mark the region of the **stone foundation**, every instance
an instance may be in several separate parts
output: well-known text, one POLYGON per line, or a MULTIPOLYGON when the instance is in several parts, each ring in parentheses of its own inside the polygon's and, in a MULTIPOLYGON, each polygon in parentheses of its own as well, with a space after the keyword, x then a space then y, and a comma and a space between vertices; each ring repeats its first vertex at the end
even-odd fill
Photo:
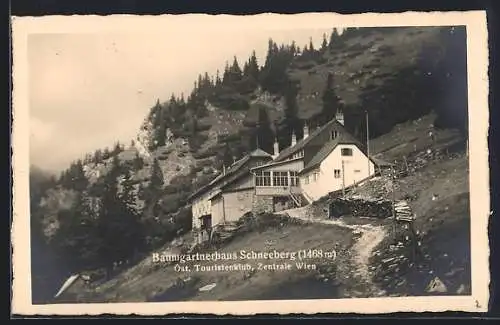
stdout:
POLYGON ((192 232, 194 241, 196 244, 200 244, 209 240, 210 238, 210 232, 206 230, 198 229, 194 229, 192 232))
POLYGON ((263 196, 255 195, 253 199, 252 211, 255 213, 270 213, 274 212, 274 206, 273 197, 271 196, 263 196))

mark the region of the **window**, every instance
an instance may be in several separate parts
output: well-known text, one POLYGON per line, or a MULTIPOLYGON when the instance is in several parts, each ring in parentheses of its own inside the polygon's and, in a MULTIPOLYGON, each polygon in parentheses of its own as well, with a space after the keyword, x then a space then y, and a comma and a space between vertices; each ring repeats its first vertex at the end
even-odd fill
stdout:
POLYGON ((290 171, 290 186, 298 186, 299 184, 299 178, 296 171, 290 171))
POLYGON ((358 169, 357 169, 353 171, 355 172, 353 173, 359 173, 362 171, 358 169))
POLYGON ((308 183, 309 185, 309 176, 307 176, 304 178, 306 186, 308 183))
POLYGON ((266 172, 258 171, 257 173, 256 171, 256 176, 255 180, 256 186, 271 186, 271 174, 270 172, 266 172))
POLYGON ((288 186, 288 172, 284 172, 277 171, 273 172, 273 186, 288 186))
POLYGON ((334 178, 340 178, 340 173, 341 173, 340 169, 334 169, 334 178))
POLYGON ((350 148, 342 148, 341 151, 341 155, 344 156, 352 156, 353 154, 352 149, 350 148))
POLYGON ((211 215, 205 215, 201 217, 201 229, 208 230, 210 229, 212 225, 211 215))
POLYGON ((333 140, 337 138, 338 136, 338 131, 336 130, 332 130, 331 133, 331 140, 333 140))
POLYGON ((319 172, 317 171, 316 170, 313 174, 313 181, 316 182, 318 180, 319 176, 319 172))
POLYGON ((291 159, 293 159, 302 158, 304 155, 304 150, 301 150, 297 152, 292 155, 291 159))

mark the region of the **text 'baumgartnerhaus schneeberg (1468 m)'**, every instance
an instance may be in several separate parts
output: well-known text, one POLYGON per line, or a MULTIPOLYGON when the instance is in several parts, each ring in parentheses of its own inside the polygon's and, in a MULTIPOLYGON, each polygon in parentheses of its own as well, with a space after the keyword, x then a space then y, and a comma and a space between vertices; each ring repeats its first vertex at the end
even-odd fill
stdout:
POLYGON ((154 263, 163 263, 166 265, 173 265, 176 272, 221 272, 244 271, 269 271, 316 270, 318 263, 329 263, 335 260, 337 256, 336 250, 308 249, 295 251, 280 251, 274 250, 257 252, 253 251, 242 250, 235 252, 221 252, 185 254, 155 253, 152 256, 154 263))

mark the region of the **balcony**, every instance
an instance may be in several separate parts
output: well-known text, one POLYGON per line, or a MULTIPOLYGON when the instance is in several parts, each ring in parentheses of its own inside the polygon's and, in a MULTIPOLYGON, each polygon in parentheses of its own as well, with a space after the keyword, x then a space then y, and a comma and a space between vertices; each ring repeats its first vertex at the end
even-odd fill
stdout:
POLYGON ((298 194, 302 193, 302 189, 300 187, 296 186, 257 186, 255 187, 256 195, 267 196, 289 196, 291 192, 292 193, 294 194, 298 194))

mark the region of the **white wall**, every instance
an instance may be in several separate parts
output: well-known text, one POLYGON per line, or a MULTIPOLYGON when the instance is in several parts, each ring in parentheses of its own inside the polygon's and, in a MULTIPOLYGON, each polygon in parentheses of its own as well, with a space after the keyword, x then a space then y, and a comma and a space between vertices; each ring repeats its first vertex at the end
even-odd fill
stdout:
POLYGON ((313 175, 313 170, 301 176, 300 182, 302 188, 307 195, 314 200, 317 200, 330 192, 342 189, 343 183, 347 187, 368 177, 374 174, 375 170, 373 162, 369 162, 367 157, 356 145, 338 145, 320 165, 318 179, 314 182, 313 175), (353 156, 341 156, 341 148, 351 148, 353 152, 353 156), (340 170, 340 177, 335 179, 334 175, 334 169, 340 170), (344 179, 342 176, 342 161, 344 161, 344 179), (305 177, 309 175, 309 184, 305 184, 305 177), (370 167, 370 171, 368 171, 368 163, 370 167))
POLYGON ((222 195, 219 195, 218 197, 212 200, 211 201, 212 222, 212 226, 214 226, 218 224, 223 223, 224 219, 224 204, 222 195))
POLYGON ((240 218, 246 213, 251 211, 253 203, 254 191, 253 189, 239 191, 226 193, 223 194, 224 200, 224 213, 226 222, 231 222, 236 221, 240 218))

